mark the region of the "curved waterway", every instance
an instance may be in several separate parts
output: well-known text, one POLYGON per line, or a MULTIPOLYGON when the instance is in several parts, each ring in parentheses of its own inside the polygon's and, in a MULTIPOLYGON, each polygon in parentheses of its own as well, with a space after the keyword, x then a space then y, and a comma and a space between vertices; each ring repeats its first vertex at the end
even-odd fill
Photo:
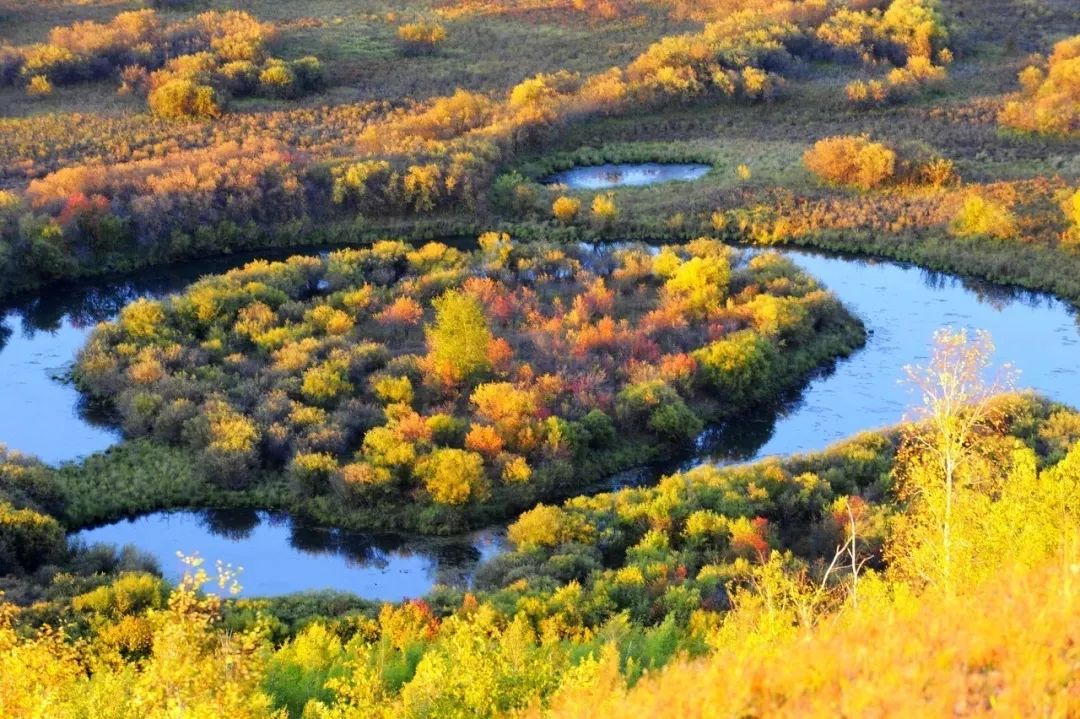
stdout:
POLYGON ((221 559, 240 571, 239 579, 245 596, 269 596, 322 589, 351 592, 369 600, 397 601, 426 594, 436 584, 467 587, 478 564, 502 551, 506 542, 501 530, 481 530, 457 537, 447 538, 364 534, 305 524, 282 513, 239 509, 159 512, 81 532, 77 536, 85 543, 132 544, 157 558, 167 578, 177 581, 184 567, 176 553, 196 554, 210 561, 221 559))
MULTIPOLYGON (((1008 289, 894 263, 827 255, 795 249, 779 249, 834 292, 850 311, 862 318, 870 333, 866 347, 821 372, 777 414, 747 419, 707 442, 690 464, 706 461, 731 462, 818 449, 857 432, 898 422, 913 398, 901 381, 904 366, 926 361, 932 333, 944 325, 990 330, 997 346, 996 363, 1010 362, 1019 372, 1019 385, 1080 407, 1080 330, 1074 308, 1047 295, 1008 289)), ((436 543, 397 537, 374 537, 303 526, 275 514, 247 512, 243 532, 231 527, 220 512, 175 512, 154 514, 78 533, 84 541, 135 545, 157 556, 167 575, 176 576, 178 550, 244 566, 245 594, 268 595, 306 589, 341 589, 379 600, 421 595, 436 582, 467 586, 476 563, 498 551, 502 544, 498 530, 436 543)), ((140 274, 136 279, 68 287, 10 307, 0 315, 0 394, 5 400, 0 422, 0 442, 55 463, 107 447, 117 436, 80 410, 76 391, 60 379, 95 322, 108 320, 134 297, 178 291, 197 276, 223 270, 236 259, 140 274)), ((635 484, 655 480, 656 471, 644 471, 618 482, 635 484)))
POLYGON ((648 163, 646 164, 610 164, 577 167, 551 175, 543 180, 544 184, 563 185, 570 189, 591 190, 610 189, 620 187, 638 187, 676 181, 691 181, 701 178, 712 169, 710 165, 702 164, 688 164, 648 163))

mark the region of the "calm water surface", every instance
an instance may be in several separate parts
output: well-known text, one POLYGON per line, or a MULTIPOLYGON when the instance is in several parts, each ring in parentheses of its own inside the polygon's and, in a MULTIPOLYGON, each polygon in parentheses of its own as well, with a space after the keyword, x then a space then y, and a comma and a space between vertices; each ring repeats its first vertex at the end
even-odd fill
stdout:
POLYGON ((502 551, 506 542, 501 529, 483 530, 453 538, 404 538, 397 536, 363 534, 306 525, 280 513, 229 509, 156 513, 76 533, 76 537, 87 543, 132 544, 156 557, 166 577, 176 581, 185 568, 176 551, 199 555, 212 563, 220 558, 239 568, 243 596, 271 596, 303 591, 328 589, 350 592, 371 600, 396 601, 424 595, 436 584, 469 588, 476 565, 502 551))
POLYGON ((701 178, 710 171, 711 166, 703 164, 650 164, 611 164, 577 167, 552 175, 543 181, 547 184, 564 185, 570 189, 592 190, 609 189, 620 187, 637 187, 675 181, 691 181, 701 178))
POLYGON ((725 457, 722 451, 717 458, 748 459, 761 456, 815 450, 860 431, 897 423, 916 399, 902 380, 905 365, 926 363, 933 333, 942 326, 990 331, 996 344, 995 364, 1010 363, 1018 372, 1017 387, 1034 389, 1056 400, 1080 407, 1080 326, 1075 308, 1047 295, 1016 290, 888 262, 829 256, 807 251, 785 250, 785 254, 834 292, 849 310, 861 318, 870 332, 866 346, 813 381, 772 424, 768 417, 758 429, 746 428, 749 433, 763 438, 751 456, 725 457))

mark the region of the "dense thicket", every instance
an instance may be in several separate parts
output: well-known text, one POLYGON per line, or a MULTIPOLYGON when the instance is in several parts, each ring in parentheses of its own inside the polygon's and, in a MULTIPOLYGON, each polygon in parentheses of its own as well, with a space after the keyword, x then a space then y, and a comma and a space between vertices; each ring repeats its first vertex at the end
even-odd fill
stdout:
MULTIPOLYGON (((126 573, 71 598, 62 592, 33 608, 0 603, 0 706, 16 717, 47 707, 55 715, 126 716, 137 707, 142 716, 165 716, 179 705, 194 716, 392 717, 549 715, 588 716, 598 711, 687 716, 723 714, 833 715, 837 707, 869 707, 886 716, 955 709, 960 701, 974 713, 1002 705, 1022 714, 1048 707, 1071 707, 1075 698, 1068 668, 1076 658, 1067 628, 1075 624, 1076 607, 1068 576, 1076 559, 1076 517, 1080 484, 1080 415, 1042 401, 1016 396, 989 400, 995 420, 979 428, 980 456, 1003 464, 966 463, 957 502, 956 542, 980 541, 980 552, 957 553, 954 565, 967 579, 949 591, 881 565, 883 559, 938 563, 940 557, 919 556, 938 542, 929 534, 915 544, 895 538, 892 527, 921 515, 917 505, 896 503, 893 482, 927 464, 903 450, 912 430, 864 435, 827 452, 731 469, 703 468, 668 478, 656 488, 631 489, 535 510, 518 521, 511 534, 518 547, 488 579, 492 589, 474 594, 437 590, 425 600, 375 608, 317 595, 282 601, 230 600, 199 592, 209 578, 196 563, 189 579, 170 591, 146 574, 126 573), (29 630, 29 625, 47 612, 66 622, 67 630, 29 630), (851 665, 853 651, 873 662, 851 665)), ((942 488, 938 475, 925 488, 942 488)))
POLYGON ((128 305, 117 322, 98 329, 77 362, 77 382, 91 396, 115 409, 127 433, 190 446, 201 454, 208 473, 227 487, 249 487, 263 468, 287 468, 299 491, 361 505, 392 504, 520 506, 638 463, 675 454, 691 446, 704 426, 769 402, 825 360, 850 351, 862 340, 861 327, 807 276, 773 254, 742 258, 720 243, 704 239, 680 246, 561 247, 541 243, 519 244, 495 233, 481 237, 479 251, 465 252, 435 242, 414 250, 400 241, 275 263, 259 262, 197 283, 180 296, 128 305))
MULTIPOLYGON (((111 266, 136 257, 160 261, 244 245, 264 244, 284 217, 307 220, 288 227, 296 242, 328 219, 483 210, 490 195, 520 194, 514 182, 492 187, 496 169, 567 123, 705 97, 763 100, 780 94, 785 73, 811 60, 851 58, 903 67, 918 58, 931 62, 941 59, 947 34, 932 0, 895 0, 885 9, 854 9, 822 0, 807 2, 752 3, 733 12, 723 7, 701 31, 663 38, 625 67, 586 77, 563 71, 536 75, 495 96, 465 91, 389 110, 363 120, 359 130, 319 143, 324 151, 316 158, 295 153, 291 132, 280 143, 257 143, 245 156, 252 168, 239 181, 221 184, 216 165, 237 156, 236 139, 171 153, 161 161, 126 158, 117 164, 79 161, 80 149, 65 168, 35 180, 24 196, 5 199, 7 221, 0 223, 0 284, 0 291, 111 266), (290 196, 280 213, 238 221, 227 198, 238 183, 244 195, 257 191, 261 207, 278 206, 278 193, 290 196), (854 34, 828 28, 853 21, 860 30, 854 34), (198 227, 192 228, 191 204, 199 208, 198 227), (140 187, 130 184, 133 174, 148 179, 140 187)), ((148 78, 151 105, 161 116, 217 115, 222 72, 240 93, 261 60, 257 86, 288 96, 290 81, 317 77, 315 61, 280 62, 262 59, 266 27, 241 12, 219 17, 201 15, 179 24, 194 41, 210 45, 208 51, 175 58, 148 78)), ((134 13, 112 27, 60 31, 56 42, 71 43, 67 35, 98 37, 85 52, 107 52, 130 24, 167 34, 152 15, 134 13)), ((31 142, 14 160, 33 163, 37 146, 31 142)), ((13 77, 26 69, 21 53, 12 54, 13 77)), ((13 130, 34 134, 17 123, 13 130)), ((109 138, 91 144, 112 145, 109 138)))
POLYGON ((188 117, 217 118, 229 97, 260 94, 276 97, 294 97, 322 86, 322 66, 314 56, 288 62, 270 56, 267 47, 277 32, 272 24, 261 22, 244 11, 205 12, 181 21, 167 22, 151 9, 122 12, 107 23, 88 21, 53 28, 46 43, 0 48, 0 84, 26 83, 28 94, 49 94, 54 84, 67 84, 118 75, 121 81, 121 93, 138 92, 146 95, 151 112, 163 118, 188 117))

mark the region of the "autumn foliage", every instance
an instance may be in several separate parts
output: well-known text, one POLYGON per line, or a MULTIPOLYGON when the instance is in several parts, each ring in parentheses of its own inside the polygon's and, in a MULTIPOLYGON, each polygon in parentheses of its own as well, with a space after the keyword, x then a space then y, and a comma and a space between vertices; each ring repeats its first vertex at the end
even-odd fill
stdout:
POLYGON ((896 169, 896 153, 881 143, 877 143, 864 136, 839 136, 820 140, 804 154, 803 162, 812 173, 829 182, 857 187, 866 190, 880 186, 892 178, 896 169))
POLYGON ((1001 124, 1023 131, 1068 137, 1080 135, 1080 35, 1058 42, 1045 62, 1028 66, 1019 75, 1021 91, 1015 98, 1006 103, 999 116, 1001 124))
POLYGON ((701 239, 685 247, 665 247, 654 259, 640 246, 594 251, 540 243, 516 246, 508 237, 489 233, 471 253, 433 242, 415 249, 397 241, 279 263, 259 262, 197 283, 181 296, 131 304, 115 323, 100 328, 79 359, 79 383, 88 393, 114 405, 129 431, 193 447, 212 476, 229 488, 251 486, 259 468, 284 469, 304 495, 339 495, 360 505, 425 497, 438 506, 483 505, 489 497, 539 496, 629 463, 688 447, 705 424, 767 400, 826 357, 859 341, 862 335, 831 297, 789 265, 767 254, 745 263, 717 241, 701 239), (646 275, 608 281, 600 272, 604 259, 617 269, 646 266, 646 275))

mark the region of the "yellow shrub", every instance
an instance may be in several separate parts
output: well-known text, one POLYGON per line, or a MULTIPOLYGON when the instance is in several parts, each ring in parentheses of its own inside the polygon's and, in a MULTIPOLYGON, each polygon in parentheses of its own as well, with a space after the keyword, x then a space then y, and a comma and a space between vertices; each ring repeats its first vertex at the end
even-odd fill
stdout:
POLYGON ((595 223, 600 226, 609 226, 618 216, 618 210, 613 195, 609 193, 605 195, 597 195, 593 200, 591 206, 592 217, 595 223))
POLYGON ((1020 73, 1021 92, 1004 106, 998 119, 1003 124, 1024 131, 1055 135, 1074 136, 1080 133, 1080 34, 1056 44, 1048 62, 1046 70, 1034 65, 1027 68, 1020 73))
POLYGON ((416 52, 429 52, 446 39, 447 35, 445 28, 441 24, 435 23, 416 22, 400 25, 397 30, 397 37, 407 51, 416 52))
POLYGON ((32 97, 43 97, 51 94, 53 90, 53 86, 49 79, 43 75, 35 75, 29 79, 26 89, 27 94, 32 97))
POLYGON ((968 196, 950 224, 949 229, 950 233, 958 237, 968 237, 987 236, 1005 239, 1014 236, 1016 232, 1016 223, 1015 218, 1008 208, 997 202, 985 198, 977 193, 968 196))
POLYGON ((148 98, 149 107, 153 113, 161 117, 170 119, 195 118, 217 118, 220 114, 220 109, 214 89, 207 85, 200 85, 189 79, 178 78, 167 81, 153 91, 148 98))
POLYGON ((571 542, 585 542, 592 536, 593 528, 581 517, 571 514, 559 507, 541 504, 524 513, 509 527, 507 535, 509 540, 518 550, 527 551, 532 548, 541 547, 554 547, 571 542))
POLYGON ((414 394, 412 384, 409 378, 405 376, 379 376, 371 379, 372 390, 380 400, 387 404, 394 403, 412 404, 414 394))
POLYGON ((561 196, 554 201, 552 208, 553 214, 556 219, 563 224, 570 224, 578 217, 581 207, 581 200, 565 196, 561 196))
POLYGON ((532 470, 524 457, 516 456, 504 465, 502 473, 502 478, 505 483, 510 484, 517 484, 529 481, 532 475, 532 470))
POLYGON ((488 493, 482 456, 477 453, 458 449, 442 448, 434 451, 417 464, 416 471, 434 500, 441 504, 458 505, 466 503, 471 499, 482 499, 488 493))

